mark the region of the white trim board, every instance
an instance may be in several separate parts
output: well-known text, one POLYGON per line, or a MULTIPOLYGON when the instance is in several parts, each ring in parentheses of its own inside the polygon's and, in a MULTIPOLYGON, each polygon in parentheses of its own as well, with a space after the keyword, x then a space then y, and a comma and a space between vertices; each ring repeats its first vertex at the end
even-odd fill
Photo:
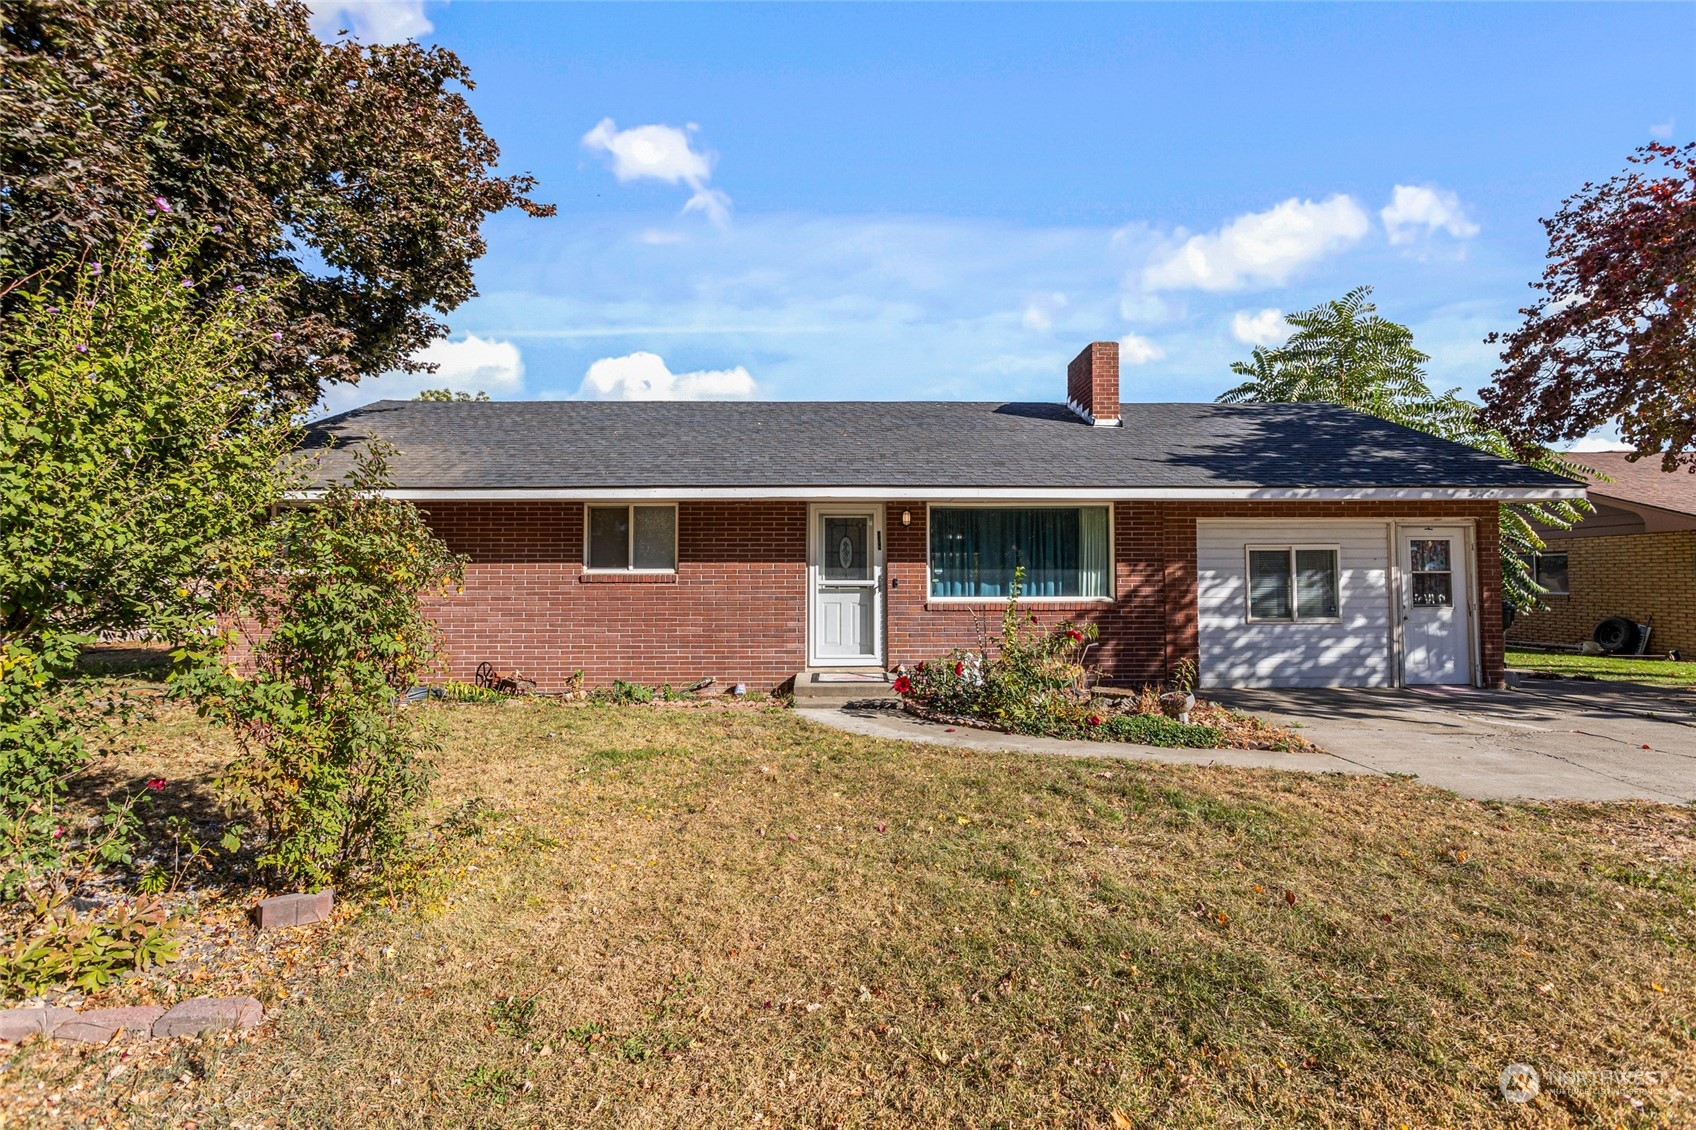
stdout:
MULTIPOLYGON (((448 488, 393 488, 379 492, 383 497, 411 501, 622 501, 755 500, 971 502, 977 500, 1068 503, 1125 500, 1204 501, 1533 501, 1583 498, 1583 486, 1552 488, 1420 487, 1333 488, 1325 487, 1060 488, 1044 487, 927 488, 904 485, 878 487, 782 486, 766 487, 625 487, 460 489, 448 488)), ((285 496, 292 501, 314 501, 325 493, 319 488, 292 491, 285 496)))

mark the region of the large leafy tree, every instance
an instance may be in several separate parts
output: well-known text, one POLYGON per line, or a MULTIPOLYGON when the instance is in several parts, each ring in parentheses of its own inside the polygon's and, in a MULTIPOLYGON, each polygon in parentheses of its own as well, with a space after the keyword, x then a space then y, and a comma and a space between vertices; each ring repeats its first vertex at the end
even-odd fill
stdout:
MULTIPOLYGON (((1233 363, 1231 370, 1245 380, 1219 397, 1222 402, 1320 402, 1336 404, 1571 477, 1575 468, 1549 449, 1517 447, 1482 417, 1479 406, 1459 396, 1457 389, 1438 394, 1428 385, 1423 367, 1430 358, 1415 347, 1409 328, 1378 316, 1369 287, 1362 285, 1338 299, 1286 317, 1294 332, 1281 347, 1256 347, 1249 361, 1233 363)), ((1500 508, 1504 598, 1517 608, 1537 607, 1545 590, 1536 584, 1529 566, 1531 556, 1544 547, 1538 527, 1566 529, 1590 511, 1589 503, 1581 501, 1511 502, 1500 508)))
POLYGON ((1494 385, 1483 393, 1486 418, 1526 446, 1580 436, 1616 420, 1623 438, 1641 452, 1660 454, 1667 471, 1682 463, 1696 471, 1696 142, 1679 147, 1650 143, 1629 159, 1635 167, 1600 184, 1587 184, 1543 224, 1549 236, 1548 266, 1533 288, 1541 292, 1516 331, 1488 339, 1504 346, 1494 385))
POLYGON ((450 51, 407 43, 385 46, 319 42, 301 0, 0 0, 0 278, 22 278, 115 240, 146 202, 200 219, 210 227, 191 272, 249 290, 286 282, 284 334, 259 360, 276 384, 311 401, 324 381, 348 381, 385 370, 421 368, 409 356, 446 329, 436 316, 475 295, 471 265, 485 250, 479 231, 483 217, 514 205, 536 216, 553 210, 530 200, 531 177, 493 175, 499 152, 464 99, 470 73, 450 51))

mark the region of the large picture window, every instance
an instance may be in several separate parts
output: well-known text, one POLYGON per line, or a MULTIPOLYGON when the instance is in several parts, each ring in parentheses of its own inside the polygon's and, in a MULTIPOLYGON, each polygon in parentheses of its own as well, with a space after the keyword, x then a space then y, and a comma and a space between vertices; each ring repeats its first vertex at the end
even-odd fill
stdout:
POLYGON ((587 509, 586 567, 596 571, 637 571, 660 572, 675 570, 677 561, 676 542, 676 507, 671 505, 590 505, 587 509))
POLYGON ((1247 551, 1248 579, 1248 615, 1251 620, 1285 621, 1334 620, 1340 616, 1338 549, 1326 547, 1279 546, 1275 547, 1249 547, 1247 551))
POLYGON ((1109 511, 1107 507, 934 507, 930 508, 930 595, 942 598, 1006 598, 1011 590, 1015 569, 1023 567, 1025 574, 1022 596, 1032 598, 1103 598, 1112 596, 1110 581, 1109 511))

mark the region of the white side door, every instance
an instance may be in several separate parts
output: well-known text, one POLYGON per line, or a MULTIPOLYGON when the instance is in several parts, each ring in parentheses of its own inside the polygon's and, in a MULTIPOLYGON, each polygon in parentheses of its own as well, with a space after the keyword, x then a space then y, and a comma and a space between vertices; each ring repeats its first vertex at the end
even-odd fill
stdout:
POLYGON ((815 509, 811 528, 810 664, 817 666, 882 666, 881 619, 882 533, 876 510, 815 509))
POLYGON ((1400 527, 1400 550, 1403 681, 1408 685, 1470 684, 1473 680, 1470 611, 1470 595, 1465 529, 1457 527, 1400 527))

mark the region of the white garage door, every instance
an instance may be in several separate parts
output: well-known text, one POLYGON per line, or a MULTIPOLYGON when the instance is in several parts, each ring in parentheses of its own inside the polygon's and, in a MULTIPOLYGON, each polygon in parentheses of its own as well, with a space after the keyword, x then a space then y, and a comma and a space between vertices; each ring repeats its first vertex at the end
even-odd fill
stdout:
POLYGON ((1386 522, 1202 522, 1197 529, 1198 599, 1201 684, 1208 687, 1392 686, 1395 680, 1389 577, 1390 528, 1386 522))

